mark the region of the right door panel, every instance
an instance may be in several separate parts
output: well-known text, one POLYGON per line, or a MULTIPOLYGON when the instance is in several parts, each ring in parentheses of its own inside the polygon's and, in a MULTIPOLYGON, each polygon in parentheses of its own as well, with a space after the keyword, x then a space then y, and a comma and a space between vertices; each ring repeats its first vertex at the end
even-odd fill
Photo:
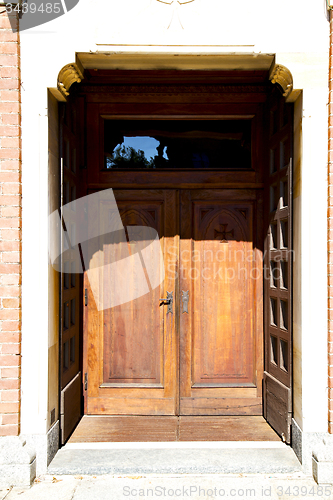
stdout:
POLYGON ((256 236, 262 232, 256 221, 261 220, 262 197, 253 190, 191 190, 182 192, 181 199, 180 288, 180 415, 262 415, 262 374, 263 370, 262 333, 262 241, 256 236))
POLYGON ((292 145, 293 105, 286 103, 284 98, 279 91, 275 90, 268 101, 269 109, 268 139, 269 153, 269 168, 267 173, 265 203, 266 224, 265 229, 265 320, 265 361, 264 384, 264 416, 285 442, 290 443, 291 439, 292 395, 292 269, 293 262, 292 237, 292 145))

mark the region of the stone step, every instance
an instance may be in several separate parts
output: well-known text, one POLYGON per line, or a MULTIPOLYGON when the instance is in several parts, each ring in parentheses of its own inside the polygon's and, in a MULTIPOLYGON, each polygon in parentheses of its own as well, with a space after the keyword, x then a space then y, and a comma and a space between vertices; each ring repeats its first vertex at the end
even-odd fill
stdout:
POLYGON ((134 475, 157 474, 209 474, 264 473, 268 474, 301 472, 302 468, 291 447, 280 443, 251 442, 241 443, 201 443, 190 443, 161 443, 95 443, 89 446, 82 443, 78 445, 67 445, 60 449, 49 466, 48 470, 49 474, 58 475, 77 475, 128 474, 134 475))

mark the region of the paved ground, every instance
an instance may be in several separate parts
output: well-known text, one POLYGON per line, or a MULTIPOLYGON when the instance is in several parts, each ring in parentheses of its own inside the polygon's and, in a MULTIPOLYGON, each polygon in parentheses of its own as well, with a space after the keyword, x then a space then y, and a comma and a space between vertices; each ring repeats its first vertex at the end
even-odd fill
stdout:
POLYGON ((218 474, 194 475, 179 475, 168 474, 137 476, 104 475, 100 476, 57 476, 49 475, 38 478, 30 489, 16 488, 9 490, 0 490, 0 500, 101 500, 131 500, 139 498, 148 499, 160 499, 170 500, 177 499, 206 500, 219 500, 223 498, 284 500, 301 499, 322 499, 333 500, 333 487, 318 487, 314 480, 299 472, 290 474, 236 474, 222 475, 218 474))

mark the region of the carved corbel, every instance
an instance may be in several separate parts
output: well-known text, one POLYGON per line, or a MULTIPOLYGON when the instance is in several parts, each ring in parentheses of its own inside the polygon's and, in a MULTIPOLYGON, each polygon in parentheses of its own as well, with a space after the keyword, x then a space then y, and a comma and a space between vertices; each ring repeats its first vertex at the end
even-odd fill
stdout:
POLYGON ((278 84, 282 88, 284 97, 288 98, 293 89, 293 80, 291 72, 283 65, 275 65, 272 69, 270 73, 269 78, 273 84, 278 84))
POLYGON ((84 76, 78 66, 74 63, 67 65, 63 67, 59 73, 58 78, 57 85, 58 89, 65 98, 69 95, 69 91, 71 86, 75 83, 80 83, 84 77, 84 76))

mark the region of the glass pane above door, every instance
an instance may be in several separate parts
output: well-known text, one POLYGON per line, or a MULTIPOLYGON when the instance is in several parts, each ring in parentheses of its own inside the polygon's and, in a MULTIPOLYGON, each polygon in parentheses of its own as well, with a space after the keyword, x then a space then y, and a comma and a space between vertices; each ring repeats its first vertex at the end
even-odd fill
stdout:
POLYGON ((251 169, 251 120, 114 120, 104 119, 104 169, 108 170, 117 169, 143 170, 150 169, 212 169, 235 170, 251 169))

